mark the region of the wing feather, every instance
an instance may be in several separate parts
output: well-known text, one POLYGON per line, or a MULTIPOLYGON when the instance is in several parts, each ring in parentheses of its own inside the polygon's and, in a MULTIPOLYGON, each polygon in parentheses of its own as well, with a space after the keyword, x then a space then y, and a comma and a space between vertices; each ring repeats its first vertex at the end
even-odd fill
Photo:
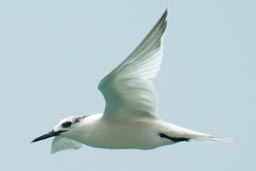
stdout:
POLYGON ((104 117, 123 117, 127 118, 140 117, 158 117, 158 109, 157 94, 154 86, 151 80, 155 77, 157 73, 160 69, 161 64, 163 55, 163 47, 162 42, 163 36, 167 26, 167 9, 162 16, 153 28, 135 50, 118 66, 115 69, 102 79, 98 87, 98 88, 102 93, 105 99, 106 103, 104 114, 104 117))
POLYGON ((79 149, 79 148, 83 147, 83 144, 72 139, 66 138, 62 136, 57 136, 53 139, 52 143, 51 152, 52 154, 63 150, 75 149, 79 149))

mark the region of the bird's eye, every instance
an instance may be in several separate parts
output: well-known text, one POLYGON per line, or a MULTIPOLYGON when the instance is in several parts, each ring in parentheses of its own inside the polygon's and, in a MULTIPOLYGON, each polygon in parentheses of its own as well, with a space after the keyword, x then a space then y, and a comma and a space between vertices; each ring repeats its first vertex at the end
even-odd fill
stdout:
POLYGON ((65 121, 67 122, 62 123, 62 127, 65 128, 67 128, 71 126, 72 124, 73 123, 69 121, 65 121))

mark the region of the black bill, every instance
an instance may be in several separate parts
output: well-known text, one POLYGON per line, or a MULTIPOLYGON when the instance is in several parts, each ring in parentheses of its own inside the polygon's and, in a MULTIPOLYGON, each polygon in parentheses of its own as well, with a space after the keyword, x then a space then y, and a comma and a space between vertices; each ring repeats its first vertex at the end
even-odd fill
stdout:
POLYGON ((30 142, 32 143, 42 140, 52 137, 57 136, 63 132, 65 132, 65 130, 62 130, 56 131, 53 130, 49 132, 48 133, 36 138, 30 142))

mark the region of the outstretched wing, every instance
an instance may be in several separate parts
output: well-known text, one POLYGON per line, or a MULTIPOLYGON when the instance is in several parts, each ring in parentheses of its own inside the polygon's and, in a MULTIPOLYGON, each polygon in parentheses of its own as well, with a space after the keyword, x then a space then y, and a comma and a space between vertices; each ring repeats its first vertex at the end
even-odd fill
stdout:
POLYGON ((162 43, 163 39, 163 35, 165 31, 167 26, 167 22, 166 20, 168 11, 166 10, 162 16, 153 28, 149 33, 139 45, 122 63, 106 76, 102 79, 98 87, 98 88, 102 93, 105 99, 106 104, 104 113, 104 117, 112 118, 113 117, 137 118, 140 117, 158 117, 158 107, 157 96, 152 80, 156 75, 159 70, 163 55, 163 47, 162 43))

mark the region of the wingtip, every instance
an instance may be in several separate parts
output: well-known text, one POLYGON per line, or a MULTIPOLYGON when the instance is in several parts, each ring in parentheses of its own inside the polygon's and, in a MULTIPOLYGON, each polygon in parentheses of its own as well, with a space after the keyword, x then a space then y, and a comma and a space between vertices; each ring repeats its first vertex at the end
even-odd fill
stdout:
POLYGON ((162 16, 163 19, 164 17, 165 21, 168 15, 168 10, 169 12, 168 8, 169 7, 167 7, 164 12, 162 16))
POLYGON ((169 8, 169 6, 167 6, 164 12, 164 13, 168 14, 169 8))

